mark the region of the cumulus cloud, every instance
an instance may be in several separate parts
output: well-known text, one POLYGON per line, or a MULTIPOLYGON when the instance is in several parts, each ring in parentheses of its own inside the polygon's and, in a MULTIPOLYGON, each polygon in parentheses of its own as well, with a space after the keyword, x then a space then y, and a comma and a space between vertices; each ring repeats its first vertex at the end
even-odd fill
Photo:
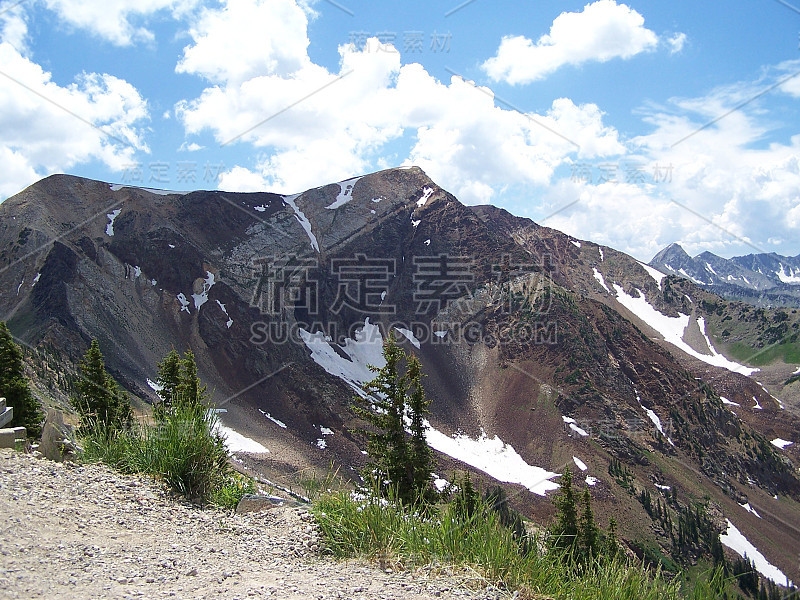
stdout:
POLYGON ((48 8, 56 12, 64 23, 75 28, 84 29, 116 45, 128 46, 136 42, 154 40, 154 34, 142 23, 160 11, 167 11, 173 15, 183 15, 196 5, 199 0, 43 0, 48 8))
POLYGON ((312 62, 307 53, 307 14, 288 0, 231 0, 216 10, 207 10, 191 30, 194 43, 187 47, 177 69, 199 75, 213 83, 197 98, 179 103, 175 110, 189 135, 210 130, 219 144, 249 143, 265 152, 248 171, 273 189, 293 192, 375 169, 388 143, 410 139, 409 160, 427 170, 432 177, 470 202, 486 202, 508 183, 546 183, 570 153, 588 157, 606 156, 624 151, 617 132, 603 123, 603 114, 594 104, 576 105, 568 99, 556 99, 546 114, 525 114, 496 107, 492 91, 454 77, 448 82, 439 82, 418 63, 402 64, 398 51, 369 52, 379 41, 371 40, 362 51, 350 45, 341 46, 339 71, 332 72, 312 62), (229 61, 231 28, 258 18, 265 25, 249 34, 253 39, 237 39, 236 48, 258 48, 260 52, 235 50, 239 61, 229 61), (294 41, 287 46, 277 43, 286 38, 294 41), (292 17, 279 22, 278 14, 292 17), (217 57, 205 62, 197 57, 217 57))
POLYGON ((190 31, 194 43, 185 48, 183 56, 176 68, 176 72, 198 74, 211 81, 236 84, 258 76, 271 75, 284 77, 296 72, 311 63, 306 53, 309 42, 306 31, 307 12, 293 0, 273 0, 261 2, 246 0, 230 0, 220 9, 205 8, 190 31))
POLYGON ((4 167, 4 176, 0 188, 0 198, 7 197, 44 175, 67 170, 77 164, 97 159, 116 171, 131 162, 136 150, 148 151, 140 127, 149 117, 146 103, 135 88, 127 82, 107 74, 83 73, 72 84, 62 87, 52 81, 52 76, 5 41, 0 46, 0 62, 3 66, 0 89, 0 152, 4 167))
POLYGON ((483 63, 483 69, 493 81, 502 81, 512 84, 526 84, 543 78, 565 65, 580 65, 589 61, 606 62, 615 58, 627 59, 640 53, 653 50, 658 46, 658 36, 644 26, 644 19, 641 14, 624 4, 618 4, 613 0, 599 0, 585 6, 580 13, 563 12, 553 21, 549 34, 542 35, 536 42, 523 36, 507 36, 502 39, 496 55, 483 63))

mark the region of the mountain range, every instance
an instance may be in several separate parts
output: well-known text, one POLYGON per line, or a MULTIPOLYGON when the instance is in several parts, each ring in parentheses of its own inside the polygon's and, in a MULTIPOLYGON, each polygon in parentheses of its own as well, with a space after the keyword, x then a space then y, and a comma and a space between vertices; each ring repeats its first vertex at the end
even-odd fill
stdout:
POLYGON ((703 252, 692 259, 679 244, 673 243, 655 255, 649 264, 664 273, 671 274, 688 279, 715 292, 725 298, 744 301, 759 306, 785 306, 796 307, 800 306, 800 255, 793 257, 787 257, 772 253, 760 253, 734 257, 726 259, 709 252, 703 252))
MULTIPOLYGON (((702 520, 734 554, 759 552, 758 570, 780 583, 800 578, 796 557, 800 550, 800 483, 796 464, 800 457, 800 385, 797 381, 800 316, 795 308, 768 309, 721 298, 673 245, 646 266, 618 250, 575 238, 492 206, 465 206, 416 167, 382 171, 290 195, 212 191, 173 193, 58 175, 40 181, 0 204, 0 316, 28 351, 38 392, 46 403, 65 407, 76 364, 93 339, 98 339, 111 373, 137 400, 142 411, 155 399, 156 364, 172 349, 193 349, 239 467, 278 483, 308 469, 326 470, 333 465, 354 482, 365 459, 351 400, 374 375, 368 365, 382 365, 381 344, 391 331, 422 362, 431 411, 427 441, 437 452, 437 485, 451 478, 455 470, 470 469, 482 486, 502 482, 513 504, 536 522, 545 523, 554 515, 549 494, 567 465, 578 474, 578 487, 590 487, 601 524, 614 515, 631 550, 648 557, 655 549, 679 562, 695 562, 710 552, 709 540, 678 538, 679 528, 702 520), (659 515, 644 498, 659 498, 659 515)), ((748 278, 754 286, 778 276, 773 263, 760 259, 746 267, 764 278, 748 278)), ((786 278, 800 277, 800 264, 776 257, 786 278)), ((708 259, 721 278, 746 273, 708 259)))

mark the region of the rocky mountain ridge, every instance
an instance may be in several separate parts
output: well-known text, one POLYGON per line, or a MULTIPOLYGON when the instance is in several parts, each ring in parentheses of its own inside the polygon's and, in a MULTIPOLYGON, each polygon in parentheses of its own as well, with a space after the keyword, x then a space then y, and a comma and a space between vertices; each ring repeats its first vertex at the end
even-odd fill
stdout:
POLYGON ((752 254, 725 259, 710 252, 703 252, 691 258, 678 243, 673 243, 655 255, 648 265, 663 272, 688 279, 728 299, 745 301, 758 306, 779 306, 800 307, 800 256, 788 257, 772 253, 752 254))
POLYGON ((253 471, 287 473, 309 467, 328 468, 333 460, 352 478, 364 461, 358 423, 350 409, 351 398, 372 375, 366 365, 381 363, 381 343, 390 330, 421 359, 432 404, 429 441, 437 452, 441 480, 457 469, 471 468, 480 482, 504 481, 516 505, 537 521, 546 521, 553 512, 547 495, 567 464, 581 471, 579 486, 592 488, 600 518, 626 513, 623 535, 672 548, 669 534, 648 515, 633 491, 680 488, 682 507, 712 501, 721 533, 728 527, 722 514, 793 578, 800 547, 800 533, 783 526, 800 516, 797 445, 775 446, 774 440, 798 441, 800 404, 790 399, 794 384, 778 387, 797 367, 781 363, 762 370, 726 354, 728 346, 753 342, 752 331, 772 332, 760 341, 766 347, 794 335, 800 317, 795 312, 750 314, 689 281, 664 274, 614 249, 576 239, 494 207, 466 207, 417 168, 387 170, 291 195, 205 191, 175 194, 62 176, 50 176, 0 205, 0 315, 19 339, 69 366, 96 337, 112 372, 122 385, 145 402, 154 398, 155 365, 172 348, 193 350, 231 440, 253 439, 269 452, 249 453, 235 447, 237 460, 253 471), (612 459, 622 461, 633 483, 622 483, 609 470, 612 459), (757 505, 763 521, 741 507, 757 505))

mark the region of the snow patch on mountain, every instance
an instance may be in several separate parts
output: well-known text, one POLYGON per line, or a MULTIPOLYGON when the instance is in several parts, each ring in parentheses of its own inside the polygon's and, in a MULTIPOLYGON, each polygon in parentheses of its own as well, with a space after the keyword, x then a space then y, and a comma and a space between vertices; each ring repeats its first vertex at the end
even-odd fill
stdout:
POLYGON ((222 311, 228 319, 226 323, 226 327, 229 328, 233 325, 233 321, 228 314, 225 304, 223 304, 218 300, 216 300, 216 302, 222 311))
POLYGON ((793 442, 781 439, 782 438, 776 438, 771 441, 771 444, 780 449, 783 449, 793 444, 793 442))
POLYGON ((215 426, 215 430, 220 433, 228 450, 233 453, 237 452, 254 453, 258 454, 269 453, 269 450, 261 444, 237 432, 231 428, 223 425, 218 422, 215 426))
POLYGON ((656 282, 658 285, 658 289, 661 289, 661 281, 667 276, 660 271, 650 266, 641 262, 639 263, 642 267, 647 273, 651 277, 656 280, 656 282))
POLYGON ((386 363, 382 353, 383 347, 383 338, 377 325, 371 324, 367 316, 364 326, 356 331, 356 339, 347 338, 343 346, 339 346, 339 350, 345 354, 346 358, 340 355, 325 338, 322 332, 311 333, 301 328, 299 332, 302 340, 311 353, 311 358, 328 373, 340 378, 351 386, 359 395, 366 396, 361 387, 376 376, 367 366, 371 365, 382 368, 386 363))
POLYGON ((758 572, 780 585, 791 586, 792 583, 785 574, 769 562, 759 550, 749 542, 745 536, 739 531, 729 519, 726 519, 728 525, 726 533, 720 535, 720 540, 722 544, 731 549, 741 556, 750 559, 758 572))
POLYGON ((403 328, 395 327, 396 330, 400 333, 410 342, 417 348, 420 349, 420 341, 416 338, 411 330, 403 328))
POLYGON ((113 237, 114 235, 114 222, 121 212, 121 209, 116 209, 110 213, 106 215, 110 222, 106 225, 105 232, 108 236, 113 237))
POLYGON ((655 426, 660 433, 667 439, 670 444, 674 447, 675 445, 670 438, 665 432, 662 426, 660 419, 656 413, 651 409, 646 408, 642 403, 640 396, 637 393, 637 400, 641 408, 644 410, 648 417, 655 426))
POLYGON ((681 313, 676 317, 670 317, 661 313, 648 303, 643 293, 637 289, 638 297, 634 298, 625 292, 622 287, 617 284, 613 284, 617 294, 617 301, 660 334, 664 340, 688 354, 710 365, 725 368, 734 372, 749 376, 760 369, 747 367, 729 360, 720 354, 708 355, 696 351, 683 340, 683 335, 689 323, 689 316, 681 313))
POLYGON ((312 231, 311 223, 302 211, 300 210, 295 201, 301 194, 294 194, 296 195, 282 196, 284 202, 293 209, 296 218, 299 224, 302 226, 310 240, 312 247, 316 252, 319 252, 319 245, 316 237, 312 231))
POLYGON ((465 435, 458 434, 451 437, 431 427, 427 430, 426 439, 432 448, 480 470, 501 482, 520 484, 533 493, 542 496, 548 492, 559 488, 559 485, 549 480, 560 475, 529 464, 510 445, 505 443, 497 436, 490 438, 483 431, 478 439, 473 439, 465 435))
POLYGON ((770 396, 779 406, 779 408, 783 409, 785 408, 783 402, 778 398, 771 394, 767 389, 762 383, 757 381, 758 385, 762 388, 762 390, 770 396))
POLYGON ((184 312, 190 313, 189 306, 189 302, 183 293, 181 292, 176 296, 181 305, 181 312, 186 311, 184 312))
POLYGON ((258 411, 268 419, 280 427, 284 429, 287 429, 287 425, 283 422, 272 416, 268 413, 260 409, 258 411))
POLYGON ((589 469, 588 468, 584 462, 580 459, 577 457, 573 456, 573 460, 575 464, 581 471, 585 471, 589 469))
POLYGON ((209 271, 206 271, 206 278, 204 278, 202 290, 199 294, 192 294, 192 296, 196 310, 197 310, 208 301, 208 293, 215 283, 215 275, 209 271))
POLYGON ((597 269, 593 267, 593 273, 595 278, 600 284, 607 292, 611 293, 611 291, 607 286, 604 279, 603 275, 597 269))
POLYGON ((755 516, 760 519, 762 518, 756 510, 749 505, 749 503, 744 503, 746 504, 740 504, 741 507, 755 516))
POLYGON ((421 198, 416 203, 417 207, 421 207, 425 205, 432 194, 434 190, 428 186, 423 189, 423 194, 421 198))
POLYGON ((777 271, 776 274, 781 281, 781 282, 791 284, 796 284, 800 283, 800 272, 789 268, 788 272, 786 272, 783 264, 781 262, 780 267, 780 271, 777 271))
POLYGON ((339 181, 340 191, 335 201, 331 204, 325 207, 326 209, 333 210, 338 208, 348 203, 352 200, 352 191, 356 182, 362 177, 356 177, 351 179, 340 182, 339 181))
POLYGON ((666 276, 665 274, 646 264, 639 262, 638 264, 643 267, 648 274, 657 282, 659 289, 662 289, 662 281, 666 276))
POLYGON ((570 429, 579 435, 583 437, 587 437, 590 435, 585 430, 579 427, 576 423, 575 419, 570 417, 562 416, 564 423, 568 425, 570 429))

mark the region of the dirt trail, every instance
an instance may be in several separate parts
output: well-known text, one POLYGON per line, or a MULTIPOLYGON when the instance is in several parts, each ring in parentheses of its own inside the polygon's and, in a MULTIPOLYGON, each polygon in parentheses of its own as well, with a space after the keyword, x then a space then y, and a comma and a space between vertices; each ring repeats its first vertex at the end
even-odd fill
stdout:
POLYGON ((5 450, 0 455, 0 599, 54 598, 65 599, 157 598, 220 599, 276 598, 299 599, 417 599, 440 598, 493 599, 503 597, 496 588, 467 589, 458 578, 385 571, 361 561, 338 561, 317 553, 318 539, 311 515, 299 508, 278 508, 264 512, 239 515, 212 509, 199 509, 175 500, 149 478, 123 475, 101 465, 73 465, 56 463, 5 450))

